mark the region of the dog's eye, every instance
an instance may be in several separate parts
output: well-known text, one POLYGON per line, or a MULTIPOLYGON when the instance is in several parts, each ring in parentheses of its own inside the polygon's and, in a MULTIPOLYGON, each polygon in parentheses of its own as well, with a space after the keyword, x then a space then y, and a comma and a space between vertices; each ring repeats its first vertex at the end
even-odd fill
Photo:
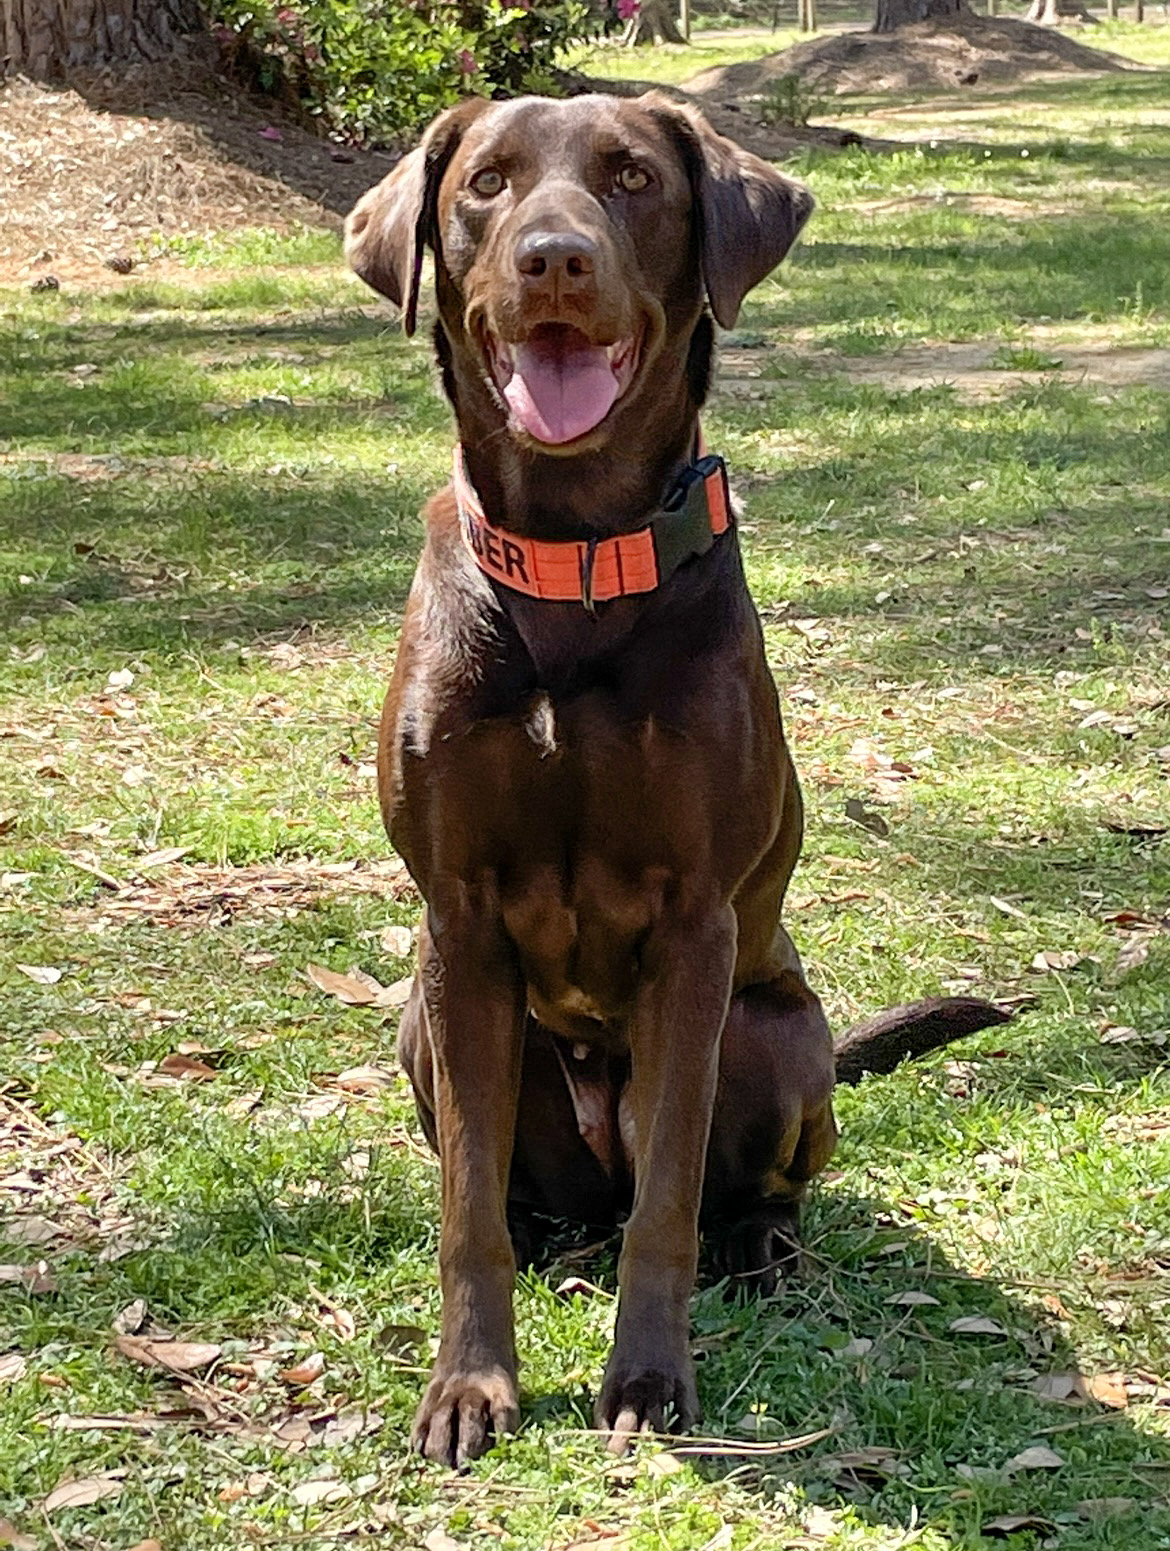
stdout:
POLYGON ((491 198, 499 194, 505 186, 505 180, 502 174, 495 168, 485 168, 474 175, 470 181, 470 186, 475 193, 486 198, 491 198))
POLYGON ((642 191, 648 187, 650 182, 649 174, 642 168, 635 163, 629 162, 622 166, 617 174, 616 181, 618 187, 627 192, 634 193, 642 191))

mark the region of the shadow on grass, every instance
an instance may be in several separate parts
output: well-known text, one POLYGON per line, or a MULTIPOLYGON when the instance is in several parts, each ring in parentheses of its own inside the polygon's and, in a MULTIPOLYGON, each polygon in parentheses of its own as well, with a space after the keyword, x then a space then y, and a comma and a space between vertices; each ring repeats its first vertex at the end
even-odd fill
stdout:
MULTIPOLYGON (((1044 1282, 1007 1285, 957 1269, 914 1226, 915 1203, 883 1201, 832 1185, 816 1194, 806 1218, 807 1274, 765 1303, 728 1296, 726 1286, 706 1286, 692 1300, 692 1331, 705 1419, 700 1436, 725 1440, 732 1453, 711 1453, 682 1441, 681 1456, 699 1476, 772 1500, 800 1487, 809 1503, 853 1506, 864 1521, 899 1528, 927 1522, 962 1545, 975 1545, 988 1518, 1020 1512, 1061 1530, 1063 1547, 1123 1547, 1170 1529, 1170 1515, 1154 1487, 1170 1464, 1170 1445, 1082 1393, 1064 1404, 1038 1396, 1037 1387, 1060 1388, 1095 1362, 1081 1359, 1062 1328, 1064 1286, 1044 1282), (1064 1463, 1058 1468, 1011 1467, 1023 1450, 1053 1448, 1064 1463), (1093 1524, 1084 1498, 1124 1498, 1104 1524, 1093 1524), (828 1435, 790 1452, 782 1441, 823 1430, 828 1435)), ((316 1201, 274 1208, 268 1177, 243 1187, 238 1164, 207 1182, 220 1199, 194 1202, 160 1248, 99 1268, 72 1256, 55 1297, 28 1300, 22 1346, 69 1342, 73 1349, 109 1337, 94 1315, 144 1297, 157 1317, 197 1322, 210 1337, 252 1336, 277 1306, 314 1299, 316 1287, 344 1286, 351 1308, 370 1297, 385 1310, 407 1306, 426 1268, 408 1257, 420 1229, 418 1206, 398 1218, 381 1180, 358 1202, 324 1192, 316 1201)), ((320 1337, 351 1398, 389 1412, 378 1450, 391 1459, 401 1454, 427 1363, 417 1344, 433 1333, 434 1305, 420 1325, 364 1329, 342 1347, 320 1337)), ((587 1319, 598 1293, 554 1294, 565 1271, 612 1290, 613 1242, 591 1256, 576 1255, 519 1279, 520 1352, 549 1337, 554 1318, 587 1319)), ((588 1422, 591 1400, 588 1385, 562 1386, 555 1371, 580 1365, 580 1352, 562 1334, 560 1348, 540 1358, 550 1378, 521 1388, 525 1418, 543 1434, 566 1436, 588 1422)), ((152 1405, 166 1405, 160 1376, 152 1405)), ((69 1405, 49 1396, 45 1414, 69 1405)))

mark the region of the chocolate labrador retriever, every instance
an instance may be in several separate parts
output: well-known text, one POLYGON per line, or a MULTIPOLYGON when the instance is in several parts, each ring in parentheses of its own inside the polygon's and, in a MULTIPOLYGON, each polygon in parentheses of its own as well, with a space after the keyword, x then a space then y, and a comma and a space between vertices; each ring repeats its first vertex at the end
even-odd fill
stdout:
MULTIPOLYGON (((399 1039, 424 1129, 442 1162, 440 1354, 414 1424, 414 1445, 429 1458, 461 1466, 518 1423, 513 1234, 526 1211, 605 1224, 626 1211, 615 1341, 595 1408, 616 1449, 641 1429, 686 1428, 699 1416, 687 1321, 702 1225, 719 1268, 767 1288, 795 1246, 801 1192, 834 1151, 835 1047, 779 913, 802 838, 801 800, 740 555, 722 461, 705 452, 698 423, 712 365, 714 325, 733 326, 744 296, 783 259, 813 208, 808 191, 665 98, 468 101, 448 113, 348 218, 347 255, 356 272, 416 320, 425 247, 434 251, 438 359, 460 431, 453 483, 434 498, 382 721, 378 781, 386 827, 426 900, 417 976, 399 1039)), ((1000 1016, 983 1003, 942 1001, 898 1010, 846 1039, 842 1074, 851 1078, 1000 1016)))

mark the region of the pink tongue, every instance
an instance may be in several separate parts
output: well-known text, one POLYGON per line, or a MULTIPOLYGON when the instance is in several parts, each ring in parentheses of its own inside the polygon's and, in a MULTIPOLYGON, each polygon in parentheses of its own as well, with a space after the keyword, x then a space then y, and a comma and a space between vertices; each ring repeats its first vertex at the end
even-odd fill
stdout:
POLYGON ((552 444, 570 441, 592 429, 605 417, 617 397, 618 385, 604 347, 589 347, 565 350, 550 342, 530 342, 514 347, 513 376, 502 392, 516 419, 536 440, 552 444))

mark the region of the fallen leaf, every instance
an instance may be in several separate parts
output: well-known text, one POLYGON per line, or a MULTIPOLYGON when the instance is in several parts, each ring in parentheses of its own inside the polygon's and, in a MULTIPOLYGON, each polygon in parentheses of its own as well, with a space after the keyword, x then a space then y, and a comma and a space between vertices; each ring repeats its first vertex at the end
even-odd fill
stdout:
POLYGON ((367 1412, 361 1405, 351 1405, 344 1408, 325 1425, 322 1441, 326 1449, 346 1446, 360 1437, 370 1435, 380 1430, 383 1425, 383 1418, 375 1412, 367 1412))
POLYGON ((914 1290, 904 1292, 891 1295, 884 1300, 887 1305, 916 1306, 938 1305, 940 1301, 935 1297, 925 1292, 914 1290))
POLYGON ((409 999, 414 985, 414 976, 407 976, 382 989, 375 999, 375 1003, 379 1008, 393 1009, 405 1006, 409 999))
POLYGON ((326 1359, 323 1353, 315 1352, 296 1365, 279 1372, 279 1378, 285 1383, 302 1388, 312 1383, 324 1373, 326 1366, 326 1359))
POLYGON ((42 1260, 33 1265, 0 1265, 0 1283, 14 1283, 22 1286, 28 1294, 36 1295, 54 1292, 58 1289, 55 1278, 47 1263, 42 1260))
POLYGON ((191 850, 191 846, 176 846, 154 851, 140 859, 137 864, 137 870, 141 872, 153 868, 170 864, 182 858, 191 850))
POLYGON ((169 1054, 160 1061, 157 1070, 161 1074, 179 1079, 195 1081, 206 1081, 218 1076, 215 1068, 193 1056, 176 1051, 169 1054))
POLYGON ((395 1356, 414 1358, 426 1340, 427 1332, 422 1328, 414 1325, 396 1324, 389 1324, 382 1327, 375 1338, 375 1344, 395 1356))
POLYGON ((881 815, 866 808, 858 798, 848 798, 845 805, 846 817, 879 837, 887 837, 890 832, 889 826, 881 815))
POLYGON ((676 1454, 668 1450, 664 1450, 648 1458, 647 1465, 649 1473, 654 1476, 663 1477, 679 1474, 687 1468, 686 1462, 676 1454))
POLYGON ((185 1373, 207 1367, 221 1355, 220 1344, 205 1342, 188 1342, 154 1339, 130 1335, 119 1335, 115 1343, 117 1350, 128 1359, 150 1367, 159 1367, 172 1372, 185 1373))
POLYGON ((393 957, 406 958, 410 956, 413 945, 413 933, 410 927, 402 925, 389 925, 383 931, 379 942, 382 951, 393 957))
POLYGON ((364 1065, 343 1071, 330 1081, 330 1086, 339 1090, 361 1096, 373 1096, 392 1087, 394 1082, 394 1074, 388 1070, 371 1065, 364 1065))
POLYGON ((993 1319, 981 1316, 965 1316, 952 1321, 948 1327, 951 1332, 974 1335, 979 1334, 998 1336, 1006 1336, 1007 1332, 1003 1326, 993 1319))
POLYGON ((23 1378, 27 1370, 27 1362, 22 1353, 12 1352, 0 1355, 0 1383, 14 1383, 23 1378))
POLYGON ((140 1298, 127 1305, 117 1314, 112 1322, 112 1330, 119 1335, 133 1336, 141 1330, 146 1320, 147 1312, 146 1300, 140 1298))
POLYGON ((1086 1397, 1085 1383, 1080 1373, 1075 1371, 1049 1373, 1038 1376, 1028 1386, 1030 1392, 1043 1399, 1082 1404, 1086 1397))
POLYGON ((423 1541, 424 1551, 464 1551, 459 1543, 450 1537, 443 1526, 435 1526, 425 1537, 423 1541))
POLYGON ((123 1488, 123 1482, 118 1475, 79 1479, 61 1483, 45 1498, 41 1505, 44 1512, 49 1515, 59 1509, 90 1506, 105 1499, 118 1496, 123 1488))
POLYGON ((37 1551, 38 1542, 31 1537, 20 1532, 6 1519, 0 1519, 0 1546, 12 1547, 14 1551, 37 1551))
POLYGON ((1089 1394, 1101 1404, 1116 1410, 1125 1410, 1128 1405, 1128 1396, 1125 1377, 1121 1372, 1106 1372, 1086 1378, 1085 1386, 1089 1394))
POLYGON ((320 1503, 331 1503, 343 1501, 351 1496, 351 1490, 348 1484, 335 1478, 310 1478, 293 1488, 290 1495, 293 1502, 300 1506, 308 1506, 320 1503))
POLYGON ((66 1230, 40 1216, 32 1216, 12 1218, 6 1229, 5 1237, 12 1243, 28 1247, 40 1246, 65 1235, 66 1230))
POLYGON ((1045 1446, 1032 1446, 1015 1455, 1005 1463, 1004 1469, 1009 1472, 1028 1470, 1056 1470, 1062 1468, 1065 1462, 1062 1456, 1045 1446))
POLYGON ((152 1538, 138 1542, 127 1551, 163 1551, 162 1543, 157 1540, 152 1538))
POLYGON ((1046 973, 1074 968, 1082 961, 1082 956, 1074 950, 1042 950, 1035 955, 1029 968, 1039 973, 1046 973))
POLYGON ((127 668, 110 671, 107 677, 107 687, 114 689, 128 689, 134 682, 135 676, 132 670, 127 668))
POLYGON ((994 895, 989 895, 989 902, 995 909, 1008 916, 1022 920, 1029 920, 1027 913, 1009 902, 994 895))
POLYGON ((353 976, 339 973, 324 966, 309 963, 305 972, 310 982, 322 991, 347 1005, 362 1006, 373 1004, 382 987, 375 982, 372 987, 369 982, 373 977, 365 977, 360 980, 353 976))
POLYGON ((1044 1534, 1055 1533, 1056 1527, 1053 1522, 1035 1514, 1008 1514, 1000 1515, 984 1522, 981 1527, 983 1534, 1006 1538, 1009 1535, 1026 1530, 1032 1530, 1044 1534))
POLYGON ((1119 977, 1139 966, 1147 959, 1150 949, 1150 939, 1143 936, 1135 935, 1126 942, 1119 952, 1115 966, 1115 972, 1119 977))
POLYGON ((1081 1518, 1091 1521, 1097 1521, 1131 1512, 1137 1505, 1135 1499, 1121 1496, 1084 1499, 1077 1504, 1077 1513, 1081 1518))
POLYGON ((1131 1026, 1106 1023, 1101 1030, 1099 1038, 1101 1043, 1126 1043, 1139 1041, 1142 1037, 1138 1030, 1131 1026))
POLYGON ((30 979, 39 984, 44 985, 56 984, 62 978, 63 972, 59 967, 53 966, 17 963, 16 968, 30 979))

